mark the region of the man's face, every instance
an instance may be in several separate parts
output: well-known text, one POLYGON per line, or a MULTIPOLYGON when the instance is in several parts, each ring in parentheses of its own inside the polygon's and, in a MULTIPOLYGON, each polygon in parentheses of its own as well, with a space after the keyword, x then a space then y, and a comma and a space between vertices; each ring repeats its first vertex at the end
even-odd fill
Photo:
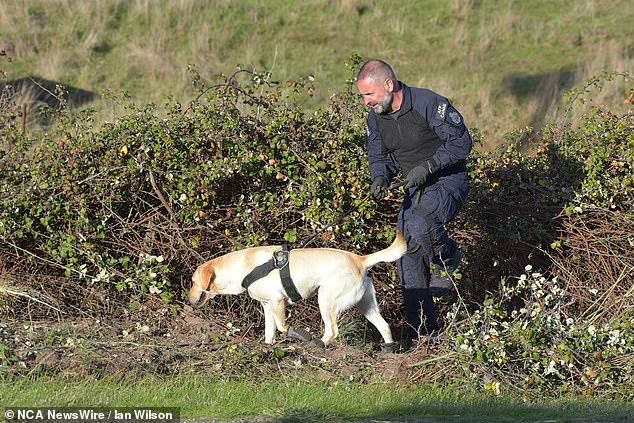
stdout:
POLYGON ((392 85, 390 79, 381 84, 369 79, 359 80, 357 84, 359 91, 363 97, 365 105, 373 108, 376 113, 383 114, 391 111, 391 105, 393 98, 391 87, 392 85))

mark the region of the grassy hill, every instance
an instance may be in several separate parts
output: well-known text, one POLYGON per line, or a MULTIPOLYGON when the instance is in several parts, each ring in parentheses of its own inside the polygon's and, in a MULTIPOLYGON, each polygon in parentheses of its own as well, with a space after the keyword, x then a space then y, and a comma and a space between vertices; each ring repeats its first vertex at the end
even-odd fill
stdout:
MULTIPOLYGON (((100 95, 104 90, 127 91, 138 103, 161 102, 169 94, 186 104, 192 97, 187 65, 193 65, 206 77, 232 73, 238 65, 260 71, 271 71, 274 79, 298 79, 313 75, 318 86, 312 107, 316 107, 351 76, 343 65, 354 51, 364 57, 380 57, 392 63, 400 79, 414 86, 427 86, 453 99, 471 127, 480 128, 488 145, 498 144, 508 130, 529 126, 539 127, 561 114, 561 93, 602 70, 631 71, 633 67, 634 35, 634 5, 628 1, 581 0, 529 1, 474 0, 381 2, 372 0, 323 0, 319 1, 237 0, 109 0, 82 2, 63 0, 4 0, 0 8, 0 47, 12 61, 0 63, 9 80, 35 76, 100 95)), ((596 98, 597 102, 612 101, 622 102, 627 88, 617 84, 596 98)), ((116 115, 113 104, 93 100, 90 104, 99 111, 98 120, 113 120, 116 115)), ((21 90, 25 104, 37 97, 38 88, 21 90)))

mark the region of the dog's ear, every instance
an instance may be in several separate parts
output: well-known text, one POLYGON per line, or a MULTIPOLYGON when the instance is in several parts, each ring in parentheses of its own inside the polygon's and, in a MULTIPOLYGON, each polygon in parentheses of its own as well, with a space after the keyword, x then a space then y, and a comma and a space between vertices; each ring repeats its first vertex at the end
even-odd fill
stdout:
POLYGON ((198 268, 194 277, 197 277, 197 282, 199 287, 203 290, 208 291, 210 286, 212 282, 215 277, 215 273, 213 268, 214 267, 208 264, 204 264, 198 268))

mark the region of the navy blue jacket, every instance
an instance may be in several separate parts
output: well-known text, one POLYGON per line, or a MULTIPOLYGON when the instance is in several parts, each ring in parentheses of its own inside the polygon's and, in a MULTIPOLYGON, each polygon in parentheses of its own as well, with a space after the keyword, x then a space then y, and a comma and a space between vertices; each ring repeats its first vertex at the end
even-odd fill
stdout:
POLYGON ((366 140, 370 173, 372 180, 379 176, 383 177, 390 183, 400 168, 405 176, 414 167, 423 164, 428 166, 431 174, 453 173, 453 171, 465 171, 465 160, 472 149, 472 140, 461 115, 449 102, 446 98, 428 89, 416 88, 400 83, 403 91, 403 99, 400 110, 392 114, 378 114, 370 110, 366 124, 366 140))

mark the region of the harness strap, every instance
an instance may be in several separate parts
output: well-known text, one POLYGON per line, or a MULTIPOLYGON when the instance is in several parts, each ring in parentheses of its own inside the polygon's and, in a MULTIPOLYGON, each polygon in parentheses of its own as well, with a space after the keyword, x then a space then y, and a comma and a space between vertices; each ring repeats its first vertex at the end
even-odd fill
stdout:
POLYGON ((268 275, 272 270, 276 268, 274 258, 262 264, 257 266, 244 278, 242 282, 242 286, 246 289, 252 284, 258 280, 268 275))
POLYGON ((290 273, 289 262, 288 258, 290 250, 287 244, 284 244, 282 252, 285 256, 284 264, 282 262, 280 268, 279 266, 282 285, 287 294, 291 300, 291 301, 296 302, 302 299, 301 294, 297 291, 296 287, 291 278, 290 273))
POLYGON ((268 275, 272 270, 276 268, 280 270, 280 275, 283 288, 290 299, 294 302, 299 301, 302 297, 297 290, 290 276, 289 261, 289 256, 290 250, 287 244, 283 244, 283 251, 276 251, 273 256, 273 258, 266 262, 255 267, 242 281, 242 286, 247 290, 251 284, 268 275))

